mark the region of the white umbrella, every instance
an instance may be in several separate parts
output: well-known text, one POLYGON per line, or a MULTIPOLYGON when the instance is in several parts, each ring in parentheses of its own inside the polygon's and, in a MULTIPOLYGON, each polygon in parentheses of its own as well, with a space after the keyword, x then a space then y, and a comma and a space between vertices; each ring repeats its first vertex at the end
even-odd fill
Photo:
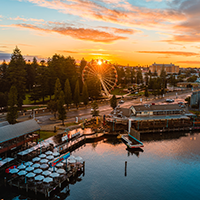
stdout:
POLYGON ((48 163, 50 161, 47 159, 44 159, 40 160, 40 163, 45 164, 43 163, 48 163))
POLYGON ((46 154, 40 154, 39 157, 41 158, 45 158, 46 156, 46 154))
POLYGON ((26 166, 22 164, 17 167, 17 168, 21 170, 21 169, 25 169, 26 167, 26 166))
POLYGON ((57 164, 56 167, 63 167, 64 164, 60 162, 60 163, 57 164))
POLYGON ((43 170, 41 169, 37 169, 33 171, 35 174, 39 174, 43 172, 43 170))
POLYGON ((42 181, 44 178, 44 176, 40 175, 38 175, 34 177, 35 181, 42 181))
POLYGON ((34 169, 34 167, 27 167, 26 170, 28 172, 35 170, 34 169))
POLYGON ((41 158, 37 157, 36 157, 32 159, 33 162, 37 162, 41 160, 41 158))
POLYGON ((54 153, 52 151, 48 151, 44 153, 47 155, 52 155, 54 153))
POLYGON ((79 156, 74 159, 78 161, 84 160, 83 159, 83 158, 79 156))
POLYGON ((51 173, 50 176, 53 178, 59 177, 60 175, 58 173, 54 172, 55 173, 51 173))
POLYGON ((51 169, 51 167, 47 170, 53 172, 54 170, 54 168, 55 168, 55 172, 57 169, 56 167, 53 167, 51 169))
POLYGON ((26 173, 26 177, 31 178, 36 176, 37 175, 31 172, 27 174, 26 173))
POLYGON ((68 159, 69 160, 73 159, 71 160, 75 159, 75 156, 71 155, 68 159))
POLYGON ((42 175, 47 176, 51 174, 53 172, 51 172, 47 170, 45 171, 44 172, 43 170, 42 175))
POLYGON ((12 174, 20 172, 19 171, 19 169, 15 168, 13 169, 12 169, 8 172, 12 174))
POLYGON ((53 179, 49 177, 47 177, 44 179, 43 180, 44 183, 48 183, 53 182, 53 179))
POLYGON ((21 176, 26 175, 28 173, 24 170, 22 170, 18 172, 18 175, 21 176))
POLYGON ((34 164, 30 161, 29 161, 25 163, 25 166, 30 166, 34 164))
POLYGON ((32 167, 37 168, 41 167, 40 166, 40 164, 38 163, 36 163, 32 165, 32 167))
POLYGON ((58 168, 57 173, 61 174, 65 174, 63 173, 67 172, 63 169, 59 169, 58 168))
POLYGON ((70 163, 76 163, 76 160, 75 159, 71 159, 67 161, 70 163))
POLYGON ((44 169, 46 169, 50 166, 46 164, 43 164, 39 166, 41 167, 39 168, 44 169))
POLYGON ((51 160, 55 159, 54 158, 54 156, 50 155, 46 157, 46 159, 51 160))
POLYGON ((59 152, 55 152, 54 151, 53 156, 59 156, 61 154, 59 152))

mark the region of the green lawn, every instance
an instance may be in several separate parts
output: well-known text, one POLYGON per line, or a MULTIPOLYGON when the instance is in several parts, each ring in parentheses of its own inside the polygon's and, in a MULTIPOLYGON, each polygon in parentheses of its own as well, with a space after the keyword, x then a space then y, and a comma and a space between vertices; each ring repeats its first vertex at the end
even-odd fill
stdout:
POLYGON ((124 95, 128 93, 124 92, 123 93, 123 89, 115 88, 112 92, 111 90, 111 94, 114 95, 124 95))
POLYGON ((57 134, 53 132, 44 131, 40 131, 40 138, 44 140, 55 135, 57 134))
MULTIPOLYGON (((34 104, 34 101, 29 100, 30 94, 27 93, 25 97, 25 100, 23 101, 23 105, 27 105, 34 104)), ((48 96, 44 98, 44 101, 46 101, 50 100, 50 96, 48 96)), ((42 99, 39 100, 35 102, 37 103, 41 103, 42 105, 42 102, 43 104, 42 99)), ((52 100, 54 98, 54 94, 51 98, 52 100)))

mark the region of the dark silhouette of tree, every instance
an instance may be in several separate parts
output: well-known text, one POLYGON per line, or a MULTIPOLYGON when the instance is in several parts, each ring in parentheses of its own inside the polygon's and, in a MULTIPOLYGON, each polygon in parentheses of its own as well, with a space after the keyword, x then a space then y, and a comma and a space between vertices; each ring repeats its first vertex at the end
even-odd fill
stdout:
POLYGON ((89 98, 88 91, 86 83, 84 83, 83 86, 82 99, 84 103, 85 106, 87 106, 89 101, 89 98))
POLYGON ((79 81, 77 80, 75 88, 74 97, 74 102, 76 106, 77 110, 80 102, 80 94, 79 85, 79 81))
POLYGON ((64 106, 65 102, 65 98, 64 93, 65 92, 61 91, 59 96, 58 103, 58 116, 59 120, 62 120, 62 125, 64 125, 64 121, 66 118, 66 111, 64 106))
POLYGON ((139 68, 137 72, 137 84, 143 84, 143 78, 141 68, 139 68))
POLYGON ((148 91, 148 87, 146 85, 145 90, 145 97, 147 98, 149 95, 148 91))
POLYGON ((67 110, 69 107, 69 106, 72 102, 72 95, 70 86, 68 78, 65 83, 64 91, 65 95, 65 102, 67 106, 67 110))
POLYGON ((26 67, 24 58, 23 57, 21 54, 21 51, 16 47, 11 57, 11 62, 10 60, 8 71, 9 69, 9 80, 11 85, 14 85, 17 89, 18 93, 18 97, 17 98, 18 103, 17 103, 20 110, 23 104, 23 100, 25 99, 26 87, 26 72, 25 67, 26 67))
POLYGON ((115 95, 114 94, 110 100, 110 105, 114 110, 116 108, 117 104, 117 99, 115 95))
POLYGON ((57 102, 54 100, 50 100, 47 105, 49 110, 51 110, 54 114, 54 118, 56 118, 57 106, 57 102))
POLYGON ((11 124, 12 124, 16 123, 17 115, 18 117, 17 111, 18 107, 17 109, 17 103, 18 103, 17 99, 18 93, 17 95, 17 90, 15 86, 11 86, 8 97, 8 106, 7 121, 11 124))
POLYGON ((60 93, 62 89, 61 90, 61 85, 60 80, 58 77, 55 84, 54 95, 54 99, 56 102, 59 98, 60 93))
POLYGON ((5 61, 5 59, 0 67, 0 92, 7 92, 9 91, 10 83, 8 79, 8 66, 5 61))

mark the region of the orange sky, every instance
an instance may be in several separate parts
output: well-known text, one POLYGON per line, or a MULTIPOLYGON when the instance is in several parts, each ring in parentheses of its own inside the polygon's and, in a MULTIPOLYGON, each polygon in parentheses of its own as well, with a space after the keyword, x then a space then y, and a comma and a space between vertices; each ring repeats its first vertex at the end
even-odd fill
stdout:
POLYGON ((182 67, 200 67, 199 57, 200 41, 199 29, 200 13, 200 0, 142 0, 138 1, 124 0, 103 0, 99 1, 91 0, 17 0, 8 0, 1 2, 0 28, 1 32, 0 49, 0 60, 6 59, 9 60, 11 54, 16 45, 19 47, 26 59, 30 59, 34 56, 40 59, 51 57, 55 53, 73 57, 78 61, 84 57, 88 62, 93 58, 102 58, 118 64, 134 66, 139 64, 142 66, 154 63, 173 63, 182 67))

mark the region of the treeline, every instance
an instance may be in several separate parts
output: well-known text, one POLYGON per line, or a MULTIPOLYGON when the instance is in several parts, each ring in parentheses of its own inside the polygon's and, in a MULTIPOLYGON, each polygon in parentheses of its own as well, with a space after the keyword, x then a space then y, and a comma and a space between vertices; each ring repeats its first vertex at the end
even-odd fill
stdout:
MULTIPOLYGON (((46 63, 43 59, 39 64, 35 57, 32 62, 30 61, 26 62, 22 55, 20 50, 16 47, 13 52, 10 62, 8 64, 4 61, 0 67, 0 107, 6 107, 8 102, 8 96, 11 86, 15 86, 17 90, 17 107, 21 109, 27 93, 29 93, 29 99, 35 102, 39 100, 45 101, 45 97, 49 96, 52 100, 56 94, 56 87, 58 87, 58 81, 59 83, 60 90, 64 92, 65 97, 64 98, 68 107, 73 101, 77 106, 80 102, 80 98, 78 98, 76 94, 81 95, 84 93, 88 93, 89 96, 94 97, 100 95, 100 87, 98 92, 95 92, 99 89, 95 88, 92 91, 91 87, 95 84, 89 84, 90 92, 86 91, 88 86, 83 87, 82 79, 81 74, 83 69, 87 63, 83 58, 80 64, 80 67, 77 67, 76 63, 74 58, 70 57, 66 57, 56 54, 49 58, 46 63), (94 90, 94 94, 92 93, 94 90)), ((85 101, 86 104, 85 96, 81 98, 81 101, 85 101)))

